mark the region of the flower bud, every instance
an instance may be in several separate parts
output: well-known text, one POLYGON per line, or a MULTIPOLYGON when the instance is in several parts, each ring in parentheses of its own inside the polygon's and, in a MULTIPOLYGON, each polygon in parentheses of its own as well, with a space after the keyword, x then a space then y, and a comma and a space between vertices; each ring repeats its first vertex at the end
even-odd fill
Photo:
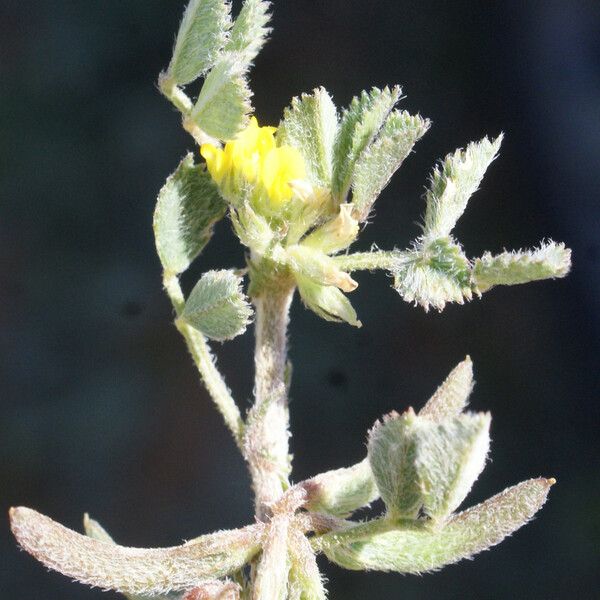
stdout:
POLYGON ((335 253, 345 249, 356 239, 359 229, 358 221, 352 216, 352 212, 353 208, 352 204, 342 204, 339 208, 339 212, 336 217, 326 223, 311 233, 303 240, 302 245, 308 247, 320 250, 327 254, 335 253))
POLYGON ((337 287, 321 285, 301 276, 297 276, 296 278, 300 295, 305 305, 319 316, 327 321, 340 322, 346 322, 356 327, 361 327, 362 325, 358 319, 355 311, 347 297, 337 287))
POLYGON ((487 413, 465 413, 436 422, 426 417, 418 416, 410 409, 403 414, 392 413, 374 426, 369 435, 368 454, 375 481, 387 508, 389 517, 414 519, 425 517, 436 520, 443 520, 461 504, 484 467, 489 447, 489 429, 491 418, 487 413))
POLYGON ((341 270, 336 264, 331 257, 317 250, 300 245, 293 245, 287 248, 286 252, 289 264, 293 271, 317 283, 328 286, 334 286, 345 292, 352 292, 359 284, 347 273, 341 270))

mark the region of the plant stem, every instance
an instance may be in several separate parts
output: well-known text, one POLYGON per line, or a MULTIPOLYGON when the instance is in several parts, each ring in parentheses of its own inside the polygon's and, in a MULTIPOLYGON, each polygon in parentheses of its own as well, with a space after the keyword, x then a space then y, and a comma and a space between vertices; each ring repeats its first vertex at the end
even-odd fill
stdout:
MULTIPOLYGON (((241 451, 244 425, 239 409, 215 363, 215 359, 204 336, 183 321, 177 318, 175 322, 177 328, 183 336, 205 386, 217 408, 222 415, 227 426, 230 430, 241 451)), ((163 284, 171 300, 178 318, 186 302, 177 276, 172 274, 165 274, 163 278, 163 284)))
POLYGON ((191 134, 199 145, 206 143, 210 143, 216 146, 220 145, 219 141, 205 133, 190 117, 193 108, 193 104, 191 100, 182 89, 178 87, 172 79, 168 75, 163 73, 159 77, 158 83, 161 93, 181 112, 183 119, 183 128, 191 134))
POLYGON ((390 251, 383 251, 365 252, 342 255, 334 257, 334 261, 339 268, 346 271, 367 270, 377 270, 381 269, 388 270, 393 270, 401 261, 405 257, 405 253, 395 250, 390 251))
POLYGON ((294 289, 287 285, 282 288, 266 290, 254 300, 256 310, 255 333, 256 338, 255 355, 255 402, 249 414, 244 441, 245 455, 248 462, 255 494, 255 511, 257 519, 264 520, 270 516, 270 505, 278 499, 289 485, 290 460, 288 454, 289 422, 286 377, 287 353, 287 328, 289 320, 289 309, 294 289))
POLYGON ((158 85, 161 92, 181 113, 185 115, 189 114, 193 107, 193 104, 189 97, 183 92, 167 74, 161 73, 158 80, 158 85))

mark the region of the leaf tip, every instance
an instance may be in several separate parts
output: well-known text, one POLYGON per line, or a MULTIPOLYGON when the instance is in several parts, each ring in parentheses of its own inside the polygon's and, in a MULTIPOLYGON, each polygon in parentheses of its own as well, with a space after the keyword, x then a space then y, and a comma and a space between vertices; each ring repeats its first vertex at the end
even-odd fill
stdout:
POLYGON ((17 507, 11 507, 9 510, 9 517, 12 531, 16 534, 15 530, 16 530, 26 521, 28 517, 32 516, 36 512, 31 509, 24 507, 21 506, 17 507))

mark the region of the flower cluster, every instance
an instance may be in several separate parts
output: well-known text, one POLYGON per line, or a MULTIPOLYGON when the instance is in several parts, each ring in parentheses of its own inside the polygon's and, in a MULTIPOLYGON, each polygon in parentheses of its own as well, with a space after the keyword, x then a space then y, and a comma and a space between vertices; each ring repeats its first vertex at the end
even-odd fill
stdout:
POLYGON ((303 157, 297 149, 287 145, 277 146, 275 138, 276 127, 260 127, 255 117, 252 117, 247 128, 240 132, 235 139, 227 142, 223 149, 208 143, 202 144, 200 152, 206 162, 209 173, 226 197, 245 184, 250 184, 254 189, 257 203, 264 204, 269 212, 279 211, 292 197, 295 192, 290 184, 296 180, 304 179, 306 172, 303 157))

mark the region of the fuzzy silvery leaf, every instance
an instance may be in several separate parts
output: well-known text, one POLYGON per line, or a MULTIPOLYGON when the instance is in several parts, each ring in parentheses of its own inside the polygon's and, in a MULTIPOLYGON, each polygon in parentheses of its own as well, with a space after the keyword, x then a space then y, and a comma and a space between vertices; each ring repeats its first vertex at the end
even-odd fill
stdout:
POLYGON ((543 279, 565 277, 569 271, 571 264, 571 250, 561 243, 550 242, 542 243, 538 249, 514 252, 504 252, 498 255, 492 255, 488 252, 474 261, 473 272, 473 280, 476 292, 483 293, 496 285, 515 285, 543 279))
POLYGON ((424 417, 417 416, 412 409, 401 415, 393 413, 374 426, 369 435, 368 456, 375 481, 385 505, 389 519, 426 517, 435 520, 444 519, 460 505, 483 469, 489 448, 489 428, 491 419, 489 414, 462 414, 436 422, 424 417))
MULTIPOLYGON (((90 518, 87 512, 84 516, 84 530, 86 535, 91 538, 100 541, 114 544, 115 542, 105 529, 96 521, 90 518)), ((151 595, 153 596, 143 595, 129 594, 123 594, 127 600, 178 600, 182 596, 178 593, 174 593, 162 595, 151 595)))
POLYGON ((237 530, 219 532, 199 537, 180 546, 148 549, 125 547, 84 536, 66 528, 34 510, 23 507, 10 509, 11 528, 21 547, 49 568, 87 585, 134 595, 151 596, 192 589, 208 579, 222 578, 240 569, 259 552, 263 525, 253 525, 237 530))
POLYGON ((465 150, 459 149, 449 155, 434 169, 426 196, 426 212, 424 220, 424 235, 428 238, 439 238, 448 236, 465 210, 469 199, 477 190, 489 165, 497 156, 503 135, 489 141, 487 137, 478 142, 471 142, 465 150))
POLYGON ((230 12, 230 2, 223 0, 190 0, 185 12, 178 32, 172 57, 168 70, 168 76, 181 86, 193 81, 213 67, 227 39, 227 33, 231 25, 230 12))
POLYGON ((302 245, 292 245, 285 249, 285 260, 290 267, 295 273, 316 283, 327 286, 333 286, 337 287, 343 291, 348 292, 355 290, 358 284, 352 278, 349 274, 339 268, 333 259, 317 249, 302 245))
POLYGON ((225 48, 226 51, 236 52, 242 55, 245 62, 250 63, 257 55, 266 41, 267 37, 271 30, 267 26, 270 19, 269 11, 271 6, 271 2, 264 0, 245 0, 241 10, 232 27, 229 40, 225 48))
POLYGON ((376 139, 365 149, 356 162, 352 179, 352 201, 354 206, 356 218, 360 221, 366 220, 374 202, 399 167, 408 155, 415 144, 426 132, 430 126, 430 122, 418 116, 413 116, 406 112, 393 111, 388 117, 376 139))
POLYGON ((290 574, 289 577, 288 600, 325 600, 327 595, 325 590, 323 578, 319 570, 314 552, 307 538, 301 532, 291 529, 289 535, 290 574))
POLYGON ((327 321, 340 322, 346 322, 356 327, 362 327, 361 322, 357 319, 357 315, 348 298, 336 286, 331 286, 321 285, 307 278, 297 275, 296 278, 299 293, 305 306, 327 321))
POLYGON ((305 481, 302 486, 307 490, 307 500, 305 506, 307 510, 329 514, 339 517, 345 517, 379 498, 379 493, 367 458, 351 467, 337 469, 325 472, 305 481))
POLYGON ((333 150, 338 127, 338 120, 336 108, 325 88, 317 88, 312 93, 293 98, 291 106, 285 109, 283 119, 279 126, 277 134, 278 142, 282 145, 289 145, 298 149, 301 153, 304 159, 309 179, 314 186, 327 188, 331 186, 333 158, 333 150))
POLYGON ((473 367, 471 359, 468 355, 464 360, 455 367, 429 400, 419 412, 419 416, 428 418, 436 422, 440 422, 447 418, 456 416, 460 414, 468 404, 468 400, 473 388, 473 367))
POLYGON ((369 522, 344 532, 327 534, 318 540, 319 546, 331 561, 351 570, 374 570, 416 574, 436 570, 446 565, 468 558, 497 544, 528 522, 543 505, 554 480, 541 478, 526 481, 508 489, 486 501, 451 518, 442 529, 431 529, 419 523, 409 523, 395 530, 376 534, 368 533, 369 522))
POLYGON ((400 257, 394 267, 394 287, 400 294, 405 301, 421 305, 428 312, 430 305, 441 312, 448 302, 464 303, 465 299, 470 300, 472 296, 471 273, 471 266, 459 245, 455 243, 449 238, 443 238, 428 242, 424 240, 413 250, 400 257))
POLYGON ((286 600, 288 587, 288 576, 290 564, 288 553, 288 543, 289 519, 287 515, 275 515, 271 520, 267 529, 261 556, 258 563, 253 589, 252 600, 286 600))
POLYGON ((249 65, 239 53, 228 52, 221 55, 205 80, 200 93, 190 115, 193 122, 204 132, 210 136, 223 140, 231 140, 247 124, 248 116, 252 109, 250 102, 251 92, 247 82, 246 75, 249 65))
POLYGON ((343 112, 334 150, 332 193, 339 203, 345 202, 350 187, 355 165, 361 154, 377 135, 394 106, 399 100, 402 90, 396 86, 391 89, 386 87, 382 91, 375 87, 369 92, 363 91, 360 96, 354 98, 348 108, 343 112))
POLYGON ((243 279, 230 270, 208 271, 200 279, 188 297, 181 318, 208 338, 219 341, 231 339, 243 333, 249 323, 252 316, 252 309, 241 289, 243 279))
POLYGON ((176 274, 183 272, 203 249, 212 236, 213 225, 223 217, 226 211, 226 206, 220 195, 216 186, 203 165, 194 165, 193 155, 189 153, 182 161, 176 170, 167 180, 159 194, 154 215, 154 231, 157 250, 165 272, 176 274))

